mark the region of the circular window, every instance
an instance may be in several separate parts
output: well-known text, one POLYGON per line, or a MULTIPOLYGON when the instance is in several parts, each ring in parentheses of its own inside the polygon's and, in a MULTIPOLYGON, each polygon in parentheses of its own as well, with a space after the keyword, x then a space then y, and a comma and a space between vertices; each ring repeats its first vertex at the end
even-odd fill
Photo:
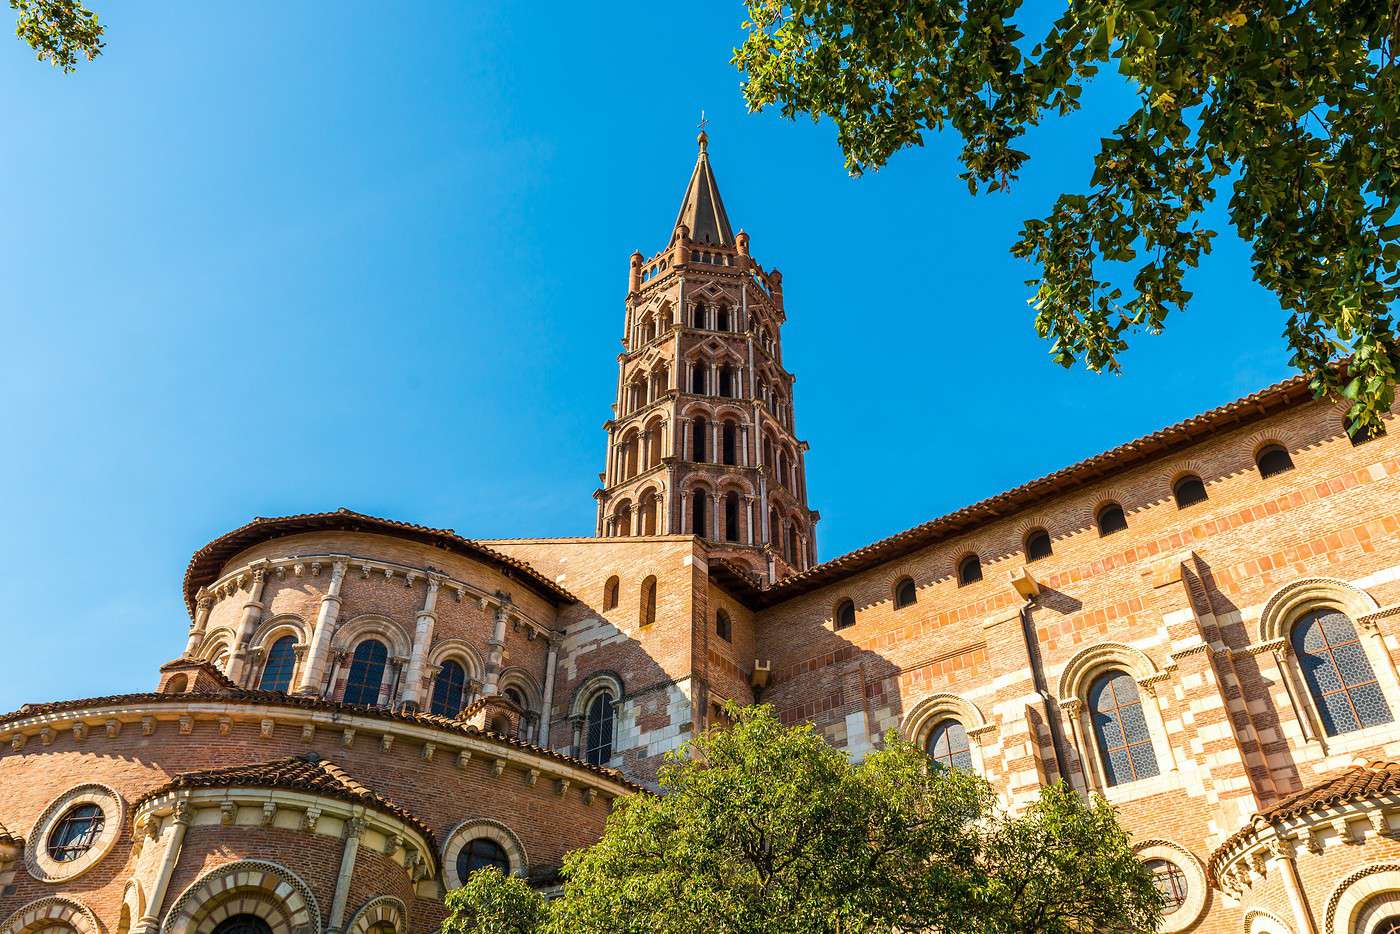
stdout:
POLYGON ((1374 929, 1374 934, 1400 934, 1400 916, 1392 916, 1381 921, 1374 929))
POLYGON ((1145 864, 1152 873, 1154 882, 1164 901, 1163 915, 1169 915, 1177 911, 1185 903, 1188 892, 1188 884, 1185 874, 1176 864, 1164 859, 1152 859, 1145 864))
POLYGON ((469 819, 458 825, 448 834, 441 852, 444 881, 449 889, 464 886, 473 872, 493 865, 505 875, 526 876, 529 864, 525 851, 517 836, 503 824, 489 819, 469 819))
POLYGON ((464 882, 477 870, 489 867, 495 867, 507 876, 510 872, 510 862, 504 848, 494 840, 483 837, 474 839, 461 849, 457 857, 457 870, 459 878, 464 882))
POLYGON ((71 807, 59 821, 49 835, 47 844, 49 855, 54 861, 62 863, 76 860, 88 852, 99 837, 105 825, 105 816, 100 806, 91 802, 71 807))
POLYGON ((105 785, 86 784, 75 787, 51 803, 36 822, 32 837, 37 845, 25 848, 25 866, 33 877, 44 882, 55 882, 74 878, 87 870, 109 852, 120 835, 125 806, 115 791, 105 785))

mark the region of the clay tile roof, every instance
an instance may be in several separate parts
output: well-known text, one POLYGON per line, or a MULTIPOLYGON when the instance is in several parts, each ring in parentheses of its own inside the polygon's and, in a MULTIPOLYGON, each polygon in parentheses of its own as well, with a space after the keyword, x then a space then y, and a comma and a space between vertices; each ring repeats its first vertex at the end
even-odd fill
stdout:
POLYGON ((495 565, 512 578, 519 580, 554 605, 577 602, 574 596, 526 563, 456 534, 453 530, 435 528, 367 515, 342 508, 334 512, 303 514, 281 517, 260 517, 210 542, 194 553, 187 567, 184 580, 184 593, 188 612, 193 615, 197 592, 200 588, 217 580, 226 562, 240 552, 259 543, 286 536, 316 531, 348 531, 387 535, 422 542, 495 565))
POLYGON ((142 796, 136 804, 178 789, 203 788, 277 788, 304 791, 372 808, 397 818, 417 830, 433 850, 435 845, 432 833, 418 817, 355 780, 340 766, 312 752, 265 762, 214 769, 181 773, 166 784, 142 796))
POLYGON ((836 582, 888 560, 895 559, 1032 506, 1049 497, 1074 490, 1109 475, 1123 471, 1312 399, 1308 375, 1300 375, 1104 452, 1047 475, 906 530, 786 578, 767 588, 750 587, 734 574, 724 581, 738 599, 755 608, 767 607, 836 582))
POLYGON ((288 707, 356 715, 380 720, 432 727, 454 734, 479 738, 565 763, 575 768, 595 774, 631 791, 641 791, 645 788, 616 769, 591 764, 582 759, 513 737, 478 728, 461 720, 424 712, 395 711, 387 707, 345 704, 313 697, 258 690, 238 689, 212 693, 195 692, 172 694, 154 692, 136 693, 23 705, 15 711, 0 715, 0 730, 10 723, 32 717, 59 714, 70 711, 113 706, 128 706, 136 704, 194 704, 210 702, 288 707))
POLYGON ((197 670, 212 678, 222 686, 231 690, 239 690, 238 684, 231 679, 211 661, 188 656, 182 656, 160 666, 159 671, 164 672, 179 670, 197 670))
POLYGON ((1357 764, 1318 783, 1285 797, 1267 810, 1253 816, 1249 822, 1217 848, 1211 859, 1211 873, 1236 845, 1254 832, 1270 825, 1314 811, 1321 810, 1359 800, 1400 793, 1400 762, 1377 760, 1361 764, 1357 764))

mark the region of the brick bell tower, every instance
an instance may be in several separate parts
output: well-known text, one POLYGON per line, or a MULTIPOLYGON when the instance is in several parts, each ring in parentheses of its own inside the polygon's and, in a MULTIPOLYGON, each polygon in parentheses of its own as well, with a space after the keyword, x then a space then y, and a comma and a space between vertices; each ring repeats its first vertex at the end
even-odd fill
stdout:
POLYGON ((781 329, 786 317, 780 271, 766 271, 751 257, 749 235, 733 231, 710 164, 707 134, 701 129, 697 159, 666 247, 648 260, 639 251, 632 254, 614 416, 604 426, 608 434, 606 466, 595 495, 598 505, 597 536, 606 537, 691 533, 710 542, 718 552, 769 583, 816 563, 815 527, 819 517, 807 504, 804 456, 808 446, 794 436, 793 377, 782 364, 781 329))

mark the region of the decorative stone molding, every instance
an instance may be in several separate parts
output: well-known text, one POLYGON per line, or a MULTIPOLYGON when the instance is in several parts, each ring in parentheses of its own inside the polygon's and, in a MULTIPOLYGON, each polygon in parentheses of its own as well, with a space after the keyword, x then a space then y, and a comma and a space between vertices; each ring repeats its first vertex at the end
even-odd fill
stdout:
POLYGON ((458 824, 447 834, 442 850, 443 878, 448 888, 460 887, 465 881, 457 872, 457 861, 461 850, 473 840, 481 838, 491 839, 501 846, 510 861, 510 874, 524 878, 528 872, 528 858, 522 843, 511 829, 499 821, 487 819, 469 819, 458 824))
POLYGON ((0 934, 27 934, 31 932, 39 932, 58 927, 67 927, 81 934, 101 934, 102 928, 92 910, 77 900, 61 896, 49 896, 30 902, 11 914, 0 926, 0 934))
POLYGON ((1355 621, 1377 611, 1380 607, 1369 594, 1352 584, 1334 578, 1307 578, 1292 582, 1278 589, 1265 604, 1259 619, 1259 640, 1265 642, 1278 639, 1288 639, 1292 625, 1302 615, 1316 609, 1333 609, 1341 611, 1355 621))
POLYGON ((1400 890, 1400 863, 1389 862, 1372 864, 1348 876, 1337 885, 1328 899, 1325 910, 1322 934, 1350 934, 1354 930, 1365 930, 1356 926, 1356 922, 1371 913, 1366 909, 1374 907, 1378 896, 1390 895, 1400 890))
POLYGON ((369 900, 357 910, 346 927, 345 934, 366 934, 370 929, 379 925, 388 925, 397 934, 403 934, 407 931, 409 918, 407 909, 402 901, 391 896, 379 896, 369 900))
POLYGON ((50 803, 35 822, 24 850, 24 860, 28 873, 40 882, 51 883, 71 880, 85 873, 110 852, 120 835, 125 822, 126 810, 124 801, 115 790, 104 784, 89 783, 75 786, 50 803), (59 862, 49 854, 48 840, 58 823, 72 808, 92 803, 101 809, 104 822, 98 837, 86 851, 75 859, 59 862))
POLYGON ((162 929, 163 934, 206 934, 217 924, 210 917, 218 906, 231 898, 240 898, 240 910, 257 915, 269 924, 274 934, 320 934, 322 921, 314 895, 309 887, 298 876, 279 864, 260 860, 244 860, 230 863, 207 872, 183 891, 167 914, 162 929))
POLYGON ((1145 653, 1124 643, 1104 642, 1087 647, 1072 657, 1062 670, 1058 684, 1058 696, 1062 702, 1086 694, 1090 680, 1106 668, 1122 668, 1140 683, 1159 674, 1159 669, 1145 653))

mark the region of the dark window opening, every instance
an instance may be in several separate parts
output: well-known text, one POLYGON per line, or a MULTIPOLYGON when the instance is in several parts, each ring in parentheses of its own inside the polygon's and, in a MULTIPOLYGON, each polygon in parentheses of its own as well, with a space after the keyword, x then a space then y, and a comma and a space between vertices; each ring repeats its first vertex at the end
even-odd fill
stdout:
POLYGON ((1293 469, 1294 465, 1289 454, 1281 445, 1274 444, 1267 446, 1260 450, 1256 458, 1257 467, 1262 478, 1268 478, 1293 469))
POLYGON ((735 491, 731 491, 726 494, 724 504, 725 540, 731 542, 738 542, 740 537, 739 522, 740 513, 739 504, 739 494, 735 491))
POLYGON ((698 417, 692 420, 692 438, 693 462, 705 462, 707 458, 707 447, 708 425, 704 417, 698 417))
POLYGON ((457 661, 449 660, 444 662, 434 680, 433 688, 430 700, 430 713, 454 718, 463 708, 466 678, 465 669, 457 661))
POLYGON ((708 494, 703 490, 698 489, 692 492, 692 534, 703 539, 707 534, 707 527, 706 518, 708 494))
POLYGON ((1047 531, 1041 529, 1030 532, 1025 542, 1025 553, 1027 561, 1035 561, 1050 557, 1053 552, 1052 540, 1047 531))
POLYGON ((896 609, 904 608, 917 602, 916 588, 912 578, 905 577, 896 584, 894 604, 896 609))
POLYGON ((378 703, 380 690, 387 658, 387 650, 383 643, 372 639, 359 643, 354 652, 343 698, 343 703, 352 704, 374 705, 378 703))
POLYGON ((1348 435, 1352 446, 1358 446, 1386 435, 1386 429, 1383 423, 1379 421, 1374 421, 1369 423, 1360 425, 1353 422, 1347 426, 1348 435))
POLYGON ((726 465, 737 465, 738 428, 734 422, 727 421, 723 424, 722 435, 722 462, 726 465))
POLYGON ((619 590, 620 583, 618 576, 612 576, 607 581, 605 585, 603 603, 603 607, 604 611, 616 608, 618 604, 619 590))
POLYGON ((613 736, 615 715, 613 699, 608 693, 600 693, 589 702, 586 718, 585 759, 591 765, 605 765, 612 757, 613 736))
POLYGON ((854 604, 852 600, 846 599, 839 604, 835 615, 835 624, 834 628, 838 630, 848 628, 854 626, 856 622, 856 614, 854 604))
POLYGON ((730 618, 726 612, 722 609, 716 610, 716 632, 718 637, 726 641, 732 641, 732 627, 730 618))
POLYGON ((1203 481, 1195 475, 1187 475, 1177 480, 1173 488, 1173 494, 1178 508, 1182 509, 1207 500, 1208 496, 1203 481))
POLYGON ((1128 527, 1124 510, 1117 504, 1111 503, 1101 508, 1097 516, 1097 523, 1099 535, 1104 536, 1125 530, 1128 527))
POLYGON ((960 586, 965 585, 982 580, 982 570, 980 559, 977 555, 969 555, 960 562, 958 568, 958 581, 960 586))
POLYGON ((510 863, 505 850, 494 840, 487 838, 477 838, 462 848, 457 857, 457 871, 460 882, 465 883, 474 872, 492 866, 505 875, 510 875, 510 863))

